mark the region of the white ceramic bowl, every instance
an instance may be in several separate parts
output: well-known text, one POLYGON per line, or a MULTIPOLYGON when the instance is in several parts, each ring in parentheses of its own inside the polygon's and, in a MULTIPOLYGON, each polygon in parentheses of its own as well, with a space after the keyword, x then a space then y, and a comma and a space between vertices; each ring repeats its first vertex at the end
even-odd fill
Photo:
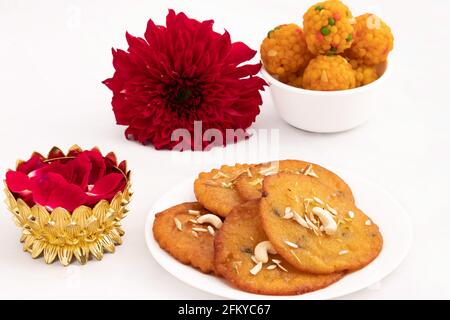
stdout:
POLYGON ((290 86, 279 81, 270 75, 263 67, 261 73, 270 86, 270 89, 274 104, 280 115, 285 121, 293 126, 307 131, 323 133, 339 132, 348 130, 356 127, 367 121, 370 117, 378 100, 383 93, 383 88, 389 73, 387 62, 377 67, 377 71, 380 76, 377 80, 367 85, 353 89, 336 91, 321 91, 307 90, 290 86))

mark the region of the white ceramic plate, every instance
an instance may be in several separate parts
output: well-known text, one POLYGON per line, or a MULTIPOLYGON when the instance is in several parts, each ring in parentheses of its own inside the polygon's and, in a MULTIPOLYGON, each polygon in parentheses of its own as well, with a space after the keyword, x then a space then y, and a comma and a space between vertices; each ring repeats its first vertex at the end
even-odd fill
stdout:
POLYGON ((358 291, 378 282, 396 269, 408 252, 412 238, 412 228, 409 216, 395 199, 390 196, 386 191, 374 184, 349 172, 335 171, 349 184, 353 192, 358 206, 379 225, 384 241, 384 245, 380 254, 371 264, 360 270, 347 275, 341 280, 323 289, 298 296, 270 296, 251 294, 234 288, 222 279, 211 275, 206 275, 189 266, 180 263, 160 248, 153 236, 152 229, 155 214, 177 204, 188 201, 195 201, 193 190, 194 177, 183 182, 163 195, 155 204, 149 213, 145 227, 146 242, 151 253, 158 263, 171 274, 182 281, 198 289, 215 295, 232 299, 329 299, 338 297, 358 291))

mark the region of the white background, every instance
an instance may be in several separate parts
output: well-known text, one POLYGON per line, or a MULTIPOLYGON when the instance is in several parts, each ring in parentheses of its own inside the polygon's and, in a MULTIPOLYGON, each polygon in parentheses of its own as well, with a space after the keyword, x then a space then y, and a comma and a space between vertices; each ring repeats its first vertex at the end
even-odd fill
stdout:
MULTIPOLYGON (((91 262, 84 266, 73 264, 66 269, 57 263, 49 266, 23 252, 18 241, 20 234, 5 207, 1 206, 0 223, 0 298, 109 298, 206 299, 215 297, 189 287, 165 272, 150 255, 144 241, 144 222, 149 209, 162 193, 191 175, 224 162, 252 160, 234 152, 234 146, 196 155, 189 161, 181 161, 178 154, 153 149, 124 139, 124 127, 116 126, 110 104, 111 92, 100 82, 113 74, 111 46, 126 49, 125 30, 142 37, 149 17, 162 24, 168 8, 185 11, 189 16, 201 19, 215 18, 218 32, 226 28, 235 40, 242 40, 256 50, 269 29, 279 24, 292 22, 301 23, 302 14, 313 1, 149 1, 16 1, 0 0, 0 170, 2 177, 7 168, 13 168, 17 158, 27 158, 33 150, 45 152, 55 145, 65 149, 76 143, 85 148, 97 145, 104 151, 114 150, 120 159, 127 159, 132 170, 134 195, 130 214, 123 222, 126 233, 123 245, 112 255, 106 255, 101 262, 91 262)), ((277 115, 268 92, 264 93, 264 103, 253 129, 280 129, 279 154, 263 154, 258 160, 274 157, 302 159, 351 170, 380 184, 399 200, 411 216, 415 230, 414 241, 409 255, 396 271, 377 285, 345 297, 349 299, 434 298, 450 298, 450 125, 449 55, 450 50, 449 1, 355 1, 345 1, 356 15, 369 11, 379 15, 392 26, 396 39, 390 81, 380 96, 377 112, 370 122, 354 130, 338 134, 315 134, 303 132, 287 125, 277 115)), ((256 143, 253 137, 246 144, 256 143)))

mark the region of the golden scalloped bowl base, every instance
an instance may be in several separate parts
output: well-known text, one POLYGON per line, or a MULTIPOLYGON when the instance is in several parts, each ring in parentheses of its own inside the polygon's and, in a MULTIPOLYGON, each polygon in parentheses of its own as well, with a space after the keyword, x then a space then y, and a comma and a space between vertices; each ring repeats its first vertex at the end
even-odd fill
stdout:
MULTIPOLYGON (((61 264, 66 266, 76 259, 80 264, 86 264, 91 257, 101 261, 105 252, 114 253, 116 245, 122 244, 123 229, 121 227, 121 220, 126 216, 128 211, 126 207, 131 198, 130 185, 130 172, 126 170, 126 163, 124 173, 127 179, 127 184, 122 192, 118 192, 110 202, 102 200, 93 207, 81 206, 75 209, 72 213, 62 208, 57 208, 49 212, 44 206, 36 205, 30 208, 22 199, 16 199, 6 186, 5 190, 7 207, 12 213, 15 224, 23 230, 20 240, 23 244, 23 250, 30 253, 33 258, 38 258, 42 256, 47 264, 51 264, 58 258, 61 264)), ((73 146, 71 150, 77 147, 73 146)))

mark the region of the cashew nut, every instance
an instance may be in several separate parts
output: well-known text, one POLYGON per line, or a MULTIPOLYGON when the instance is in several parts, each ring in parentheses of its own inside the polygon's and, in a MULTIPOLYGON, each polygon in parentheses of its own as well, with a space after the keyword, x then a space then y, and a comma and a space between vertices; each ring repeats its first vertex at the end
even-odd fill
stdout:
POLYGON ((331 235, 335 233, 337 230, 337 225, 331 213, 328 211, 322 208, 318 207, 314 207, 313 209, 312 207, 312 213, 316 215, 320 220, 324 228, 324 230, 327 235, 331 235))
POLYGON ((197 223, 201 224, 208 223, 212 225, 217 229, 219 229, 222 225, 222 220, 217 216, 213 214, 204 214, 206 215, 199 216, 197 219, 197 223))
POLYGON ((291 208, 290 207, 286 207, 285 210, 285 212, 283 218, 285 219, 289 219, 293 218, 294 214, 291 208))
POLYGON ((268 253, 273 254, 277 254, 276 250, 273 246, 270 241, 263 241, 259 243, 255 247, 254 251, 254 255, 257 261, 264 263, 267 263, 269 259, 268 257, 268 253))

